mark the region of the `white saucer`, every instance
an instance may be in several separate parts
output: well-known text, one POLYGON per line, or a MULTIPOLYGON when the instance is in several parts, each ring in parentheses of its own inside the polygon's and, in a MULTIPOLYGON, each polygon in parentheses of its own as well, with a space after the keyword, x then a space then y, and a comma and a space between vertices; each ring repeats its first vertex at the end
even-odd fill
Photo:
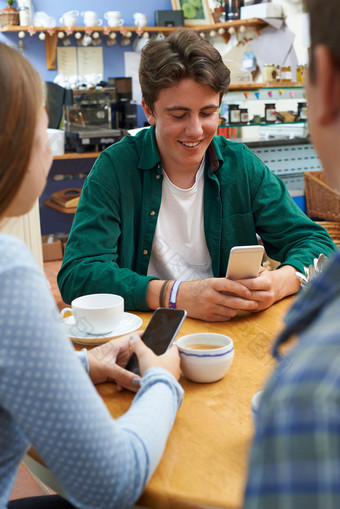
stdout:
POLYGON ((72 316, 65 317, 62 321, 66 329, 66 333, 71 340, 77 344, 90 346, 103 344, 114 338, 137 330, 143 323, 141 318, 131 313, 124 312, 122 319, 112 331, 106 334, 97 335, 89 334, 78 329, 75 323, 74 317, 72 316))

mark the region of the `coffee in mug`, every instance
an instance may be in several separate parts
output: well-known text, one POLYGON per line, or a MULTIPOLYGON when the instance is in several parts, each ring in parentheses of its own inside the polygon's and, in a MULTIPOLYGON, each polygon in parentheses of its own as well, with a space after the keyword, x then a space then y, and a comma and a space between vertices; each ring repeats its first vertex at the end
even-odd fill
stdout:
POLYGON ((187 348, 195 350, 209 350, 213 349, 222 348, 222 345, 207 344, 195 343, 197 344, 192 344, 186 345, 187 348))

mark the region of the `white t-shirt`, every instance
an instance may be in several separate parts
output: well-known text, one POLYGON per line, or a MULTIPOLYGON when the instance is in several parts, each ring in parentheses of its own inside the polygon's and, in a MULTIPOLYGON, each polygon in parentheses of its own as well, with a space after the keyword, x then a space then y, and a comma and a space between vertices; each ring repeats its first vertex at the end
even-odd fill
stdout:
POLYGON ((147 274, 158 277, 162 279, 187 280, 202 279, 212 277, 211 258, 206 243, 204 229, 203 201, 204 189, 204 158, 197 172, 194 185, 188 189, 182 189, 174 185, 163 170, 162 199, 153 242, 151 256, 147 274))

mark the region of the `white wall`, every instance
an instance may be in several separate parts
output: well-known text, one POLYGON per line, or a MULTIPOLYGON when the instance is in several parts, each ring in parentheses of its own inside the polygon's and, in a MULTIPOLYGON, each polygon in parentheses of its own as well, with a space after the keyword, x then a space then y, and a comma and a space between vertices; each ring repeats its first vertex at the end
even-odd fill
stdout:
POLYGON ((298 63, 303 65, 307 63, 307 50, 306 46, 308 26, 306 24, 306 16, 303 12, 302 5, 302 0, 272 0, 273 3, 280 4, 282 5, 286 19, 286 23, 289 29, 294 32, 296 37, 294 43, 294 47, 297 57, 298 63))
MULTIPOLYGON (((302 0, 270 0, 274 3, 282 5, 288 28, 297 35, 296 36, 294 44, 294 48, 297 55, 298 63, 303 65, 307 63, 307 54, 306 43, 308 27, 306 25, 306 16, 303 12, 302 4, 302 0)), ((216 5, 215 0, 208 0, 210 8, 213 10, 215 5, 216 5)))

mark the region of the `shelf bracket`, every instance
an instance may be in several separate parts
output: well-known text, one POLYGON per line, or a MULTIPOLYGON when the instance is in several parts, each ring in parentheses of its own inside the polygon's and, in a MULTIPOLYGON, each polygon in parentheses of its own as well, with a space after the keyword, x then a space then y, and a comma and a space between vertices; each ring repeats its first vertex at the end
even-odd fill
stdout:
POLYGON ((58 34, 56 32, 52 34, 46 34, 45 44, 46 58, 46 68, 49 70, 55 70, 56 68, 56 54, 58 38, 58 34))

